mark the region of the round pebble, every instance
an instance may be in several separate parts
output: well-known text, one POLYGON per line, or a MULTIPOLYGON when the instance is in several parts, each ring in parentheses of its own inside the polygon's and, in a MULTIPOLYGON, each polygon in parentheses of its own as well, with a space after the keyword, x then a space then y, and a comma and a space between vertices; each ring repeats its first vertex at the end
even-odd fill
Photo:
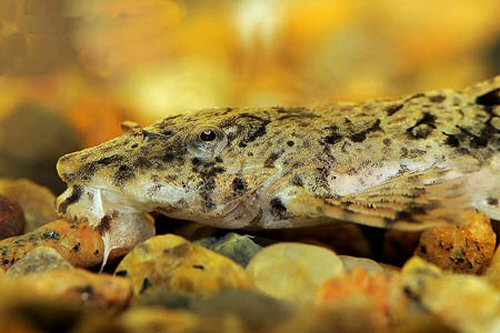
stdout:
POLYGON ((19 235, 23 233, 26 222, 25 221, 22 209, 17 203, 4 196, 0 195, 0 240, 3 239, 19 235))
POLYGON ((194 295, 213 295, 227 289, 249 288, 251 284, 249 278, 243 268, 228 258, 199 246, 192 244, 180 237, 172 235, 163 235, 154 237, 136 247, 124 258, 115 271, 115 275, 125 276, 131 279, 135 295, 138 296, 148 293, 165 290, 169 293, 182 293, 194 295))
POLYGON ((279 243, 265 248, 258 253, 250 262, 247 267, 247 271, 253 280, 256 287, 263 292, 274 297, 295 302, 312 302, 319 287, 328 280, 336 276, 343 275, 345 270, 342 261, 334 252, 322 247, 298 243, 279 243))
POLYGON ((241 235, 234 233, 229 233, 224 236, 219 238, 213 237, 206 238, 196 242, 195 243, 232 259, 241 265, 245 267, 249 262, 253 256, 263 248, 254 242, 249 235, 241 235))
POLYGON ((468 211, 461 217, 468 223, 461 225, 454 225, 437 227, 425 230, 422 234, 418 245, 415 254, 436 265, 443 269, 461 273, 481 273, 486 269, 490 261, 493 256, 496 242, 496 235, 492 228, 490 220, 488 216, 482 212, 468 211))
POLYGON ((14 277, 17 276, 23 276, 32 274, 41 273, 56 269, 71 269, 74 267, 53 248, 45 246, 41 246, 34 249, 18 261, 7 271, 6 276, 14 277))

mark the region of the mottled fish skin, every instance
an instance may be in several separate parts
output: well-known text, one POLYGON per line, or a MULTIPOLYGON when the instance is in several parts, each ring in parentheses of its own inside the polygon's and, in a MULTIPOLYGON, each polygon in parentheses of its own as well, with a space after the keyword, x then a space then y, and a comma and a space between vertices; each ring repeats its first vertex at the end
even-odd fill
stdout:
POLYGON ((443 218, 454 205, 483 208, 494 217, 498 213, 500 129, 500 76, 463 90, 440 90, 392 99, 377 100, 358 103, 341 103, 315 108, 227 108, 203 110, 193 114, 172 116, 146 128, 127 124, 124 135, 98 146, 63 156, 58 163, 58 172, 69 187, 58 199, 58 208, 61 214, 80 219, 85 218, 106 231, 117 217, 131 213, 157 211, 169 216, 227 228, 281 228, 303 226, 342 220, 383 227, 418 229, 428 226, 429 217, 443 218), (216 145, 204 151, 195 149, 202 140, 216 145))

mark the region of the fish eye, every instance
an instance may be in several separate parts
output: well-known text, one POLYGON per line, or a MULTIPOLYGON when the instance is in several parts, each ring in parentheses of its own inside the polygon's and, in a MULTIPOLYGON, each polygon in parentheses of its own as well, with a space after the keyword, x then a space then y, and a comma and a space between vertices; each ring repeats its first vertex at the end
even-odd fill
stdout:
POLYGON ((209 158, 217 156, 226 146, 228 142, 226 134, 220 128, 213 126, 208 127, 198 128, 193 131, 193 132, 188 138, 187 147, 190 152, 197 157, 202 158, 209 158))

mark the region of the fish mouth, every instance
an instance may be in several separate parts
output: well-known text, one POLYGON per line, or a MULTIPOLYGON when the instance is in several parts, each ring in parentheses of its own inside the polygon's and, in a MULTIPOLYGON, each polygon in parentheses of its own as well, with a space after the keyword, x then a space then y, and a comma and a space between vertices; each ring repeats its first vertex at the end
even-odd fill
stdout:
POLYGON ((56 202, 56 209, 60 215, 73 222, 84 221, 89 221, 92 226, 97 226, 105 216, 109 216, 113 214, 129 215, 145 213, 143 210, 139 209, 138 204, 132 200, 116 192, 106 189, 77 185, 71 185, 62 194, 57 197, 56 202))

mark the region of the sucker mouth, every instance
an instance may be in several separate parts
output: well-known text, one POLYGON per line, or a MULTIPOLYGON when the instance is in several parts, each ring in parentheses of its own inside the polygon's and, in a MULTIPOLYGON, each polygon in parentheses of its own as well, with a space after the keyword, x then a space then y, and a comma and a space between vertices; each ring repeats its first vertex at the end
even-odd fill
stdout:
POLYGON ((56 208, 59 214, 71 221, 90 221, 90 225, 97 226, 103 217, 115 211, 127 215, 142 213, 142 210, 138 208, 136 203, 131 200, 112 191, 93 187, 85 187, 78 185, 72 185, 56 199, 56 208))

